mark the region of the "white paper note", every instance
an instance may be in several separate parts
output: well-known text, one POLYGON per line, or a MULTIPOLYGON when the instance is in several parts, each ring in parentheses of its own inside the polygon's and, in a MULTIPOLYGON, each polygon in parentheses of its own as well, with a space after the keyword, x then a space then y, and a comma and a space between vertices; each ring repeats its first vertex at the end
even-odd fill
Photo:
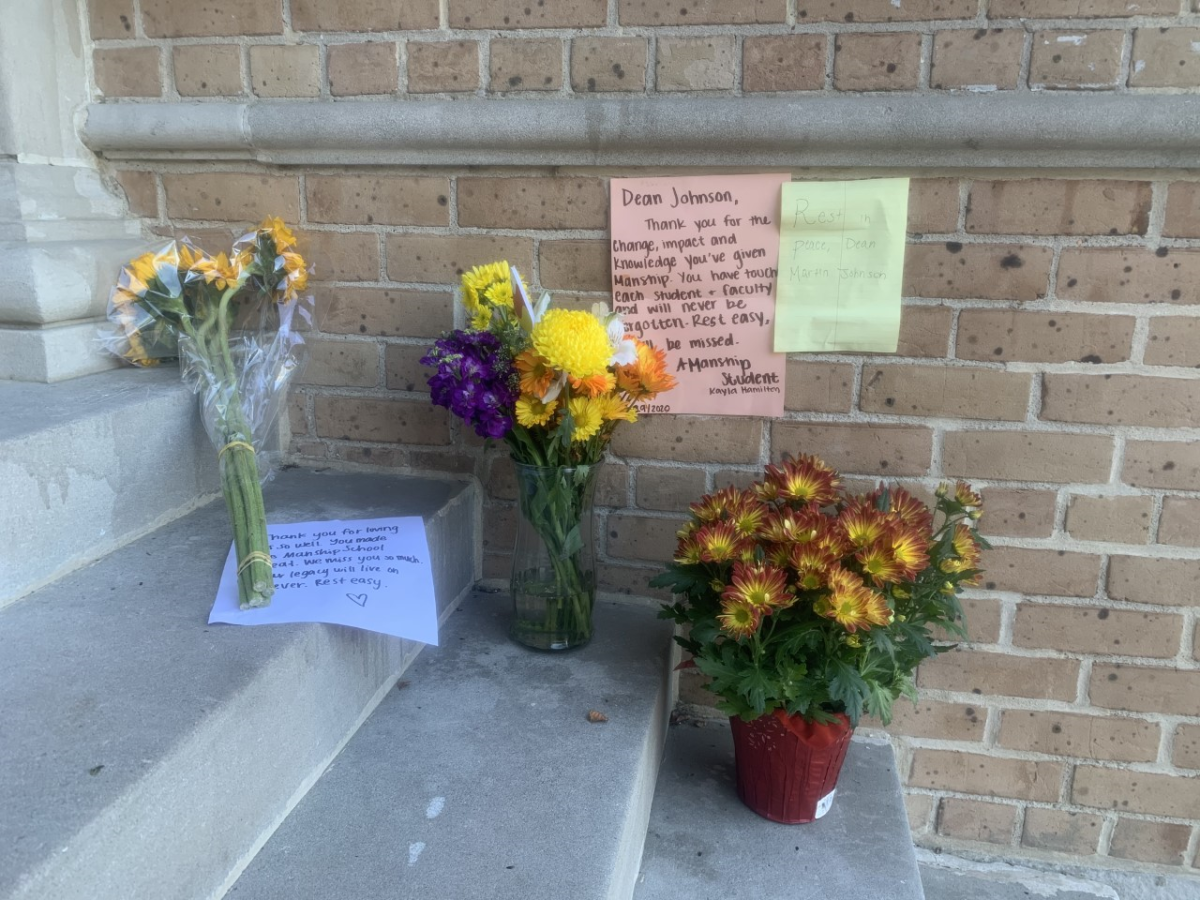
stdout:
POLYGON ((238 604, 235 550, 231 545, 209 621, 243 625, 314 622, 345 625, 437 645, 437 615, 429 550, 421 517, 390 518, 296 523, 267 526, 276 588, 269 607, 241 610, 238 604))

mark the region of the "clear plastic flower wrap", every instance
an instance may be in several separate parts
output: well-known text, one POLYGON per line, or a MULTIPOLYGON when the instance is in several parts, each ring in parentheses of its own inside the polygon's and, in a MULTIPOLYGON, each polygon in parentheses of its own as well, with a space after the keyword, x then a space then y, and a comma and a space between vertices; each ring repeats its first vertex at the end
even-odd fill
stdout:
POLYGON ((154 365, 167 358, 179 358, 182 377, 198 394, 204 426, 217 451, 223 490, 232 523, 238 566, 239 601, 243 609, 268 605, 274 588, 261 485, 271 471, 264 452, 285 400, 288 384, 298 367, 303 340, 300 331, 312 323, 312 299, 305 292, 309 274, 292 232, 278 218, 270 218, 234 243, 230 254, 210 255, 186 241, 172 241, 131 261, 123 268, 109 301, 109 327, 101 337, 109 350, 138 366, 154 365))

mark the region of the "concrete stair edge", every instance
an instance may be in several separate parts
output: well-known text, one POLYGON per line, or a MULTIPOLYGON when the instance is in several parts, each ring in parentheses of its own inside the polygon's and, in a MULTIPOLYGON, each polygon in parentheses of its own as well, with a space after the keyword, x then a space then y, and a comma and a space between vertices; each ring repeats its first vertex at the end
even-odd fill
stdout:
MULTIPOLYGON (((128 654, 143 626, 164 646, 145 668, 159 672, 154 684, 128 684, 130 668, 107 682, 98 670, 101 716, 106 702, 119 707, 114 684, 158 699, 111 715, 112 725, 80 736, 80 745, 47 764, 29 758, 74 726, 69 720, 46 728, 44 737, 14 724, 12 741, 0 739, 0 793, 11 816, 5 847, 17 859, 0 885, 3 900, 116 900, 217 897, 302 797, 423 648, 421 644, 351 629, 317 625, 246 627, 205 625, 229 533, 223 505, 219 500, 44 589, 50 594, 125 585, 118 579, 154 548, 173 547, 182 568, 195 556, 205 573, 183 610, 172 610, 158 621, 95 619, 78 624, 74 646, 105 641, 104 628, 130 634, 130 647, 111 646, 108 656, 128 654), (29 824, 43 802, 77 802, 104 781, 103 765, 86 774, 92 759, 122 775, 94 811, 58 813, 60 820, 29 824), (186 709, 161 742, 154 733, 176 706, 186 709), (146 737, 126 733, 146 719, 146 737), (30 769, 50 782, 30 785, 30 769)), ((457 567, 433 566, 441 619, 448 617, 471 588, 480 564, 476 533, 479 499, 475 482, 443 483, 383 474, 366 476, 286 471, 268 490, 268 516, 283 521, 352 517, 357 500, 344 500, 350 483, 366 517, 415 513, 387 507, 401 495, 393 486, 425 485, 436 505, 423 511, 432 556, 459 560, 457 567)), ((61 696, 63 718, 80 706, 89 689, 76 686, 86 671, 105 669, 103 655, 27 679, 47 684, 0 689, 0 709, 24 710, 35 731, 42 711, 31 698, 61 696)), ((75 614, 62 598, 37 594, 0 611, 0 660, 31 634, 69 626, 75 614)), ((95 606, 110 595, 97 593, 95 606)), ((172 594, 170 582, 158 594, 172 594)))

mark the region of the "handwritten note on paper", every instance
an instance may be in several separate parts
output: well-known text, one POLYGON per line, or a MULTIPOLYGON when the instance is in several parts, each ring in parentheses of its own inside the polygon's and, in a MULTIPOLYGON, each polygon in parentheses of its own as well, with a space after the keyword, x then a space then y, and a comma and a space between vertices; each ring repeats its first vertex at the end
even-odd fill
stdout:
POLYGON ((423 522, 420 517, 312 522, 267 526, 277 590, 267 608, 240 610, 238 603, 235 550, 230 548, 209 622, 249 625, 280 623, 315 622, 346 625, 437 645, 437 615, 431 564, 423 522))
POLYGON ((774 350, 782 352, 825 352, 842 350, 895 353, 898 341, 909 185, 909 179, 880 179, 867 181, 790 183, 783 185, 781 219, 779 269, 774 350))
POLYGON ((614 307, 623 314, 628 331, 667 351, 670 370, 680 384, 672 392, 638 408, 643 413, 697 413, 735 415, 780 416, 783 411, 785 355, 772 352, 771 335, 775 317, 772 295, 777 272, 779 189, 789 178, 787 174, 611 179, 611 246, 614 307))

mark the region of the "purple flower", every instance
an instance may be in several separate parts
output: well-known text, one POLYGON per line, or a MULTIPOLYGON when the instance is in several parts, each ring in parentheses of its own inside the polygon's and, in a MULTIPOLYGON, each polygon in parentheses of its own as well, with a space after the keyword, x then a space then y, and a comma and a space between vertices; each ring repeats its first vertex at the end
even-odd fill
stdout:
POLYGON ((434 404, 447 408, 474 427, 480 437, 502 439, 513 427, 512 413, 518 395, 512 363, 497 337, 488 332, 468 332, 457 330, 436 341, 434 347, 419 361, 426 366, 436 366, 437 370, 428 380, 434 404))

